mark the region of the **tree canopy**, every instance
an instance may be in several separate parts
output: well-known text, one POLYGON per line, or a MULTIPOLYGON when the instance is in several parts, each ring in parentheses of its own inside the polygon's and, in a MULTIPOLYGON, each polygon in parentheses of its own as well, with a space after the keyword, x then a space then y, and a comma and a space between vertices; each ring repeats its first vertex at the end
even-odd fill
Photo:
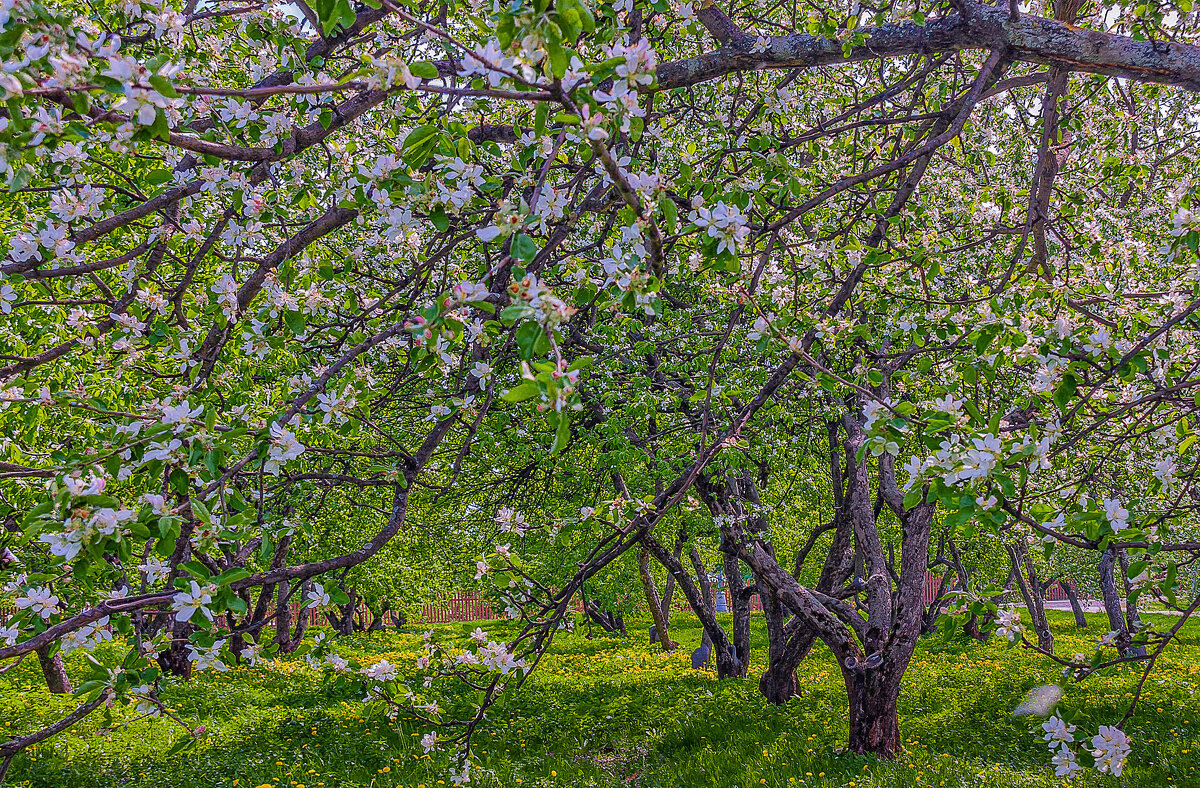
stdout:
MULTIPOLYGON (((831 4, 552 0, 188 2, 4 2, 0 9, 0 167, 6 176, 0 294, 0 516, 6 518, 5 594, 16 605, 0 630, 0 661, 47 649, 88 648, 111 630, 131 645, 123 663, 100 666, 66 727, 109 699, 152 699, 160 675, 258 657, 263 627, 279 628, 272 648, 293 648, 285 603, 348 605, 348 584, 399 606, 433 577, 486 581, 525 628, 513 643, 429 644, 430 672, 480 691, 440 713, 428 687, 399 687, 385 664, 365 667, 374 698, 444 727, 441 740, 467 745, 493 699, 532 667, 583 592, 617 601, 634 576, 616 564, 636 549, 660 561, 704 622, 721 675, 744 675, 748 634, 726 633, 707 609, 705 569, 720 561, 739 601, 743 567, 768 616, 776 694, 816 639, 834 652, 846 676, 853 750, 888 755, 900 744, 895 698, 927 610, 920 591, 940 540, 1021 568, 1036 554, 1120 555, 1128 579, 1190 614, 1200 602, 1185 581, 1200 547, 1196 534, 1200 198, 1199 17, 1188 0, 1152 4, 913 2, 831 4)), ((991 614, 1010 638, 1046 652, 1077 678, 1128 658, 1151 667, 1175 632, 1128 631, 1084 657, 1061 657, 965 574, 944 627, 991 614)), ((1121 719, 1099 729, 1091 750, 1054 738, 1060 774, 1090 765, 1119 774, 1128 748, 1121 719)), ((0 744, 5 758, 56 731, 48 728, 0 744)), ((311 654, 337 672, 349 668, 324 641, 311 654)), ((454 761, 458 782, 472 775, 466 746, 454 761)))

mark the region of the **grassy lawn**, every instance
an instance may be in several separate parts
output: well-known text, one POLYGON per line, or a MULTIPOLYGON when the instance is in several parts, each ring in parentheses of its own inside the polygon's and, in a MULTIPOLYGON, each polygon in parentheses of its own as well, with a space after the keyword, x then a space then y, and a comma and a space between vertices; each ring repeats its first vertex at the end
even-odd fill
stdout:
MULTIPOLYGON (((684 647, 669 656, 648 647, 644 624, 635 621, 630 639, 585 639, 582 634, 562 635, 524 689, 493 712, 491 724, 477 742, 482 762, 495 775, 472 785, 563 786, 1058 786, 1038 730, 1010 715, 1028 688, 1052 680, 1057 671, 1045 661, 994 641, 984 644, 924 640, 908 673, 901 702, 901 726, 907 745, 897 762, 883 762, 839 752, 846 734, 842 680, 828 652, 819 648, 800 668, 803 694, 783 707, 770 707, 756 692, 765 657, 765 636, 757 619, 750 681, 718 681, 713 674, 690 670, 689 654, 702 634, 697 623, 678 614, 671 633, 684 647)), ((320 675, 298 661, 282 661, 203 674, 187 685, 172 685, 162 696, 184 720, 208 728, 201 746, 178 759, 163 755, 182 730, 164 720, 120 724, 133 716, 131 707, 113 709, 113 729, 105 730, 100 714, 17 758, 10 773, 11 784, 55 788, 114 786, 333 788, 337 786, 438 786, 446 773, 422 756, 416 738, 428 729, 400 726, 405 746, 396 750, 380 732, 381 719, 368 717, 358 697, 323 691, 320 675)), ((1129 766, 1121 779, 1087 773, 1072 786, 1200 786, 1200 698, 1200 625, 1190 624, 1147 685, 1145 704, 1129 730, 1135 742, 1129 766)), ((74 699, 49 696, 34 662, 0 677, 0 732, 22 733, 74 705, 74 699)), ((1069 689, 1067 698, 1083 702, 1093 713, 1088 729, 1118 717, 1133 688, 1134 673, 1124 670, 1069 689)), ((362 636, 338 640, 338 650, 367 662, 383 657, 410 669, 419 655, 419 629, 362 636)), ((1076 631, 1068 614, 1051 613, 1062 650, 1090 653, 1092 640, 1108 628, 1098 614, 1087 632, 1076 631)), ((464 636, 477 624, 442 625, 464 636)), ((81 660, 72 655, 67 670, 81 677, 81 660)), ((498 621, 489 630, 495 636, 507 628, 498 621)))

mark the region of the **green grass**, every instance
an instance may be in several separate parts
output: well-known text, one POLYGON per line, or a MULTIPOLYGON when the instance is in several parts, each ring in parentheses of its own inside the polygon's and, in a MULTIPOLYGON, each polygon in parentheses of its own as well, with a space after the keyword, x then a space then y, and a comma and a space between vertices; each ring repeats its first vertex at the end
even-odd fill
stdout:
MULTIPOLYGON (((894 763, 840 752, 846 733, 842 681, 828 652, 819 649, 800 667, 803 695, 778 708, 765 703, 756 691, 765 656, 765 636, 756 620, 750 680, 727 682, 689 668, 689 653, 701 637, 696 621, 678 614, 671 633, 684 647, 669 656, 647 646, 644 624, 633 624, 631 638, 586 640, 582 634, 563 635, 521 692, 492 713, 490 725, 477 740, 477 753, 493 775, 471 784, 509 786, 888 786, 1059 786, 1040 735, 1010 713, 1028 689, 1052 679, 1057 671, 1044 660, 994 641, 986 644, 923 640, 905 680, 900 719, 907 747, 894 763)), ((13 784, 43 788, 269 786, 296 788, 435 786, 449 783, 444 767, 420 755, 416 738, 425 728, 398 724, 405 746, 392 748, 357 696, 324 692, 319 675, 296 660, 220 673, 205 672, 188 684, 173 685, 162 695, 184 721, 208 728, 199 747, 176 759, 163 755, 182 730, 168 721, 142 721, 104 731, 99 714, 16 759, 9 775, 13 784)), ((1200 786, 1200 704, 1195 695, 1200 675, 1200 625, 1189 624, 1147 685, 1145 703, 1130 729, 1135 741, 1129 768, 1120 780, 1090 772, 1070 782, 1074 786, 1200 786)), ((74 699, 49 696, 34 663, 0 676, 0 733, 22 733, 74 706, 74 699)), ((1120 716, 1136 677, 1124 670, 1068 689, 1068 699, 1086 706, 1093 717, 1089 729, 1120 716)), ((413 631, 339 639, 337 649, 366 663, 382 656, 410 668, 419 654, 420 635, 413 631)), ((1088 632, 1076 632, 1067 614, 1051 614, 1062 651, 1090 653, 1094 637, 1107 628, 1097 615, 1088 632)), ((464 637, 476 624, 439 627, 464 637)), ((114 725, 132 718, 132 709, 116 708, 114 725)), ((81 676, 81 662, 71 655, 68 671, 81 676)), ((508 626, 497 621, 488 631, 499 634, 508 626)))

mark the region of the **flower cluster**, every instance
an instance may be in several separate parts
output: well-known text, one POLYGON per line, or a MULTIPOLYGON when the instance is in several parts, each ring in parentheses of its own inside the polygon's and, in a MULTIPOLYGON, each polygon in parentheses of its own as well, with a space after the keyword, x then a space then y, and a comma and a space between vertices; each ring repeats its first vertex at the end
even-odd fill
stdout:
MULTIPOLYGON (((1094 760, 1096 769, 1102 773, 1106 772, 1118 777, 1122 774, 1127 759, 1131 751, 1130 740, 1123 730, 1115 726, 1100 725, 1096 735, 1092 737, 1088 751, 1094 760)), ((1056 715, 1049 718, 1042 726, 1045 733, 1043 737, 1053 755, 1052 762, 1058 777, 1071 777, 1085 769, 1078 761, 1078 755, 1071 746, 1075 741, 1076 726, 1056 715)))
POLYGON ((717 242, 716 250, 718 254, 727 251, 734 255, 738 254, 750 234, 750 229, 747 225, 747 218, 736 205, 728 205, 723 201, 718 201, 716 205, 710 208, 705 206, 699 197, 693 200, 689 220, 717 242))

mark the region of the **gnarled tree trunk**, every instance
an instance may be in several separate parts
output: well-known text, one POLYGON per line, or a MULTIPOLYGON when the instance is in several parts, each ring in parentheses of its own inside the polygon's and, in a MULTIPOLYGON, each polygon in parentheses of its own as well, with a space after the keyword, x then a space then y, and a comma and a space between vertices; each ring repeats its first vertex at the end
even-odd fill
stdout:
POLYGON ((172 636, 170 643, 167 648, 158 653, 156 659, 161 669, 165 674, 177 676, 186 681, 191 679, 192 671, 192 664, 188 656, 187 647, 192 626, 187 622, 179 622, 172 619, 170 624, 172 636))
MULTIPOLYGON (((302 641, 310 619, 309 611, 302 605, 293 632, 291 624, 289 588, 289 581, 280 581, 278 588, 278 598, 276 608, 276 633, 273 642, 278 645, 278 653, 287 654, 296 650, 302 641)), ((304 601, 312 582, 307 580, 302 583, 296 597, 304 601)))
POLYGON ((873 669, 842 669, 849 703, 848 715, 849 719, 848 750, 860 754, 871 754, 890 759, 895 757, 901 745, 898 712, 900 676, 888 671, 873 669))

